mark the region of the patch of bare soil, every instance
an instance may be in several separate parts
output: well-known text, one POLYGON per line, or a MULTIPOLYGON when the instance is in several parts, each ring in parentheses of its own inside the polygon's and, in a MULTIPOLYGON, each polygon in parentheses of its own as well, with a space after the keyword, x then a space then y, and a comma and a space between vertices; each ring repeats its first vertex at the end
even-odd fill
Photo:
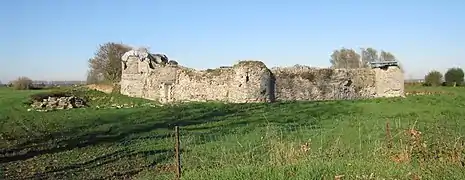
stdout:
POLYGON ((101 84, 92 84, 84 86, 89 89, 100 91, 106 93, 112 93, 114 87, 113 85, 101 84))

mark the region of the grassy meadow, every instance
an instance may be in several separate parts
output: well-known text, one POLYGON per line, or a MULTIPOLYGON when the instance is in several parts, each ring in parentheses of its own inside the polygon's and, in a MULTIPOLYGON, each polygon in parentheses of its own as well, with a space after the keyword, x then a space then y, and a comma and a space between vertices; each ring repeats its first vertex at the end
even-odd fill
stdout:
POLYGON ((407 98, 399 98, 347 101, 307 102, 293 102, 266 104, 189 103, 170 106, 157 106, 146 100, 91 91, 80 92, 90 100, 90 107, 86 108, 45 112, 27 111, 28 107, 24 104, 30 95, 48 90, 18 91, 0 87, 0 179, 13 179, 174 179, 174 144, 173 129, 176 124, 181 127, 182 179, 300 179, 304 180, 313 179, 465 179, 465 88, 407 86, 407 98), (132 104, 133 108, 112 108, 122 104, 132 104))

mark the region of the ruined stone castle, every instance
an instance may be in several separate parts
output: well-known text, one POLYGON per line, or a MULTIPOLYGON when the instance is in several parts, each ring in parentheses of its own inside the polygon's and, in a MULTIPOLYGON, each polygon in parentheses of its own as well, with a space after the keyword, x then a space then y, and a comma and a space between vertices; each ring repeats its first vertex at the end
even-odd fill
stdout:
POLYGON ((262 61, 241 61, 230 67, 221 67, 216 69, 200 70, 191 69, 174 63, 168 62, 166 58, 137 50, 131 50, 122 56, 122 64, 121 93, 125 95, 149 99, 163 103, 193 101, 218 101, 236 103, 283 101, 305 100, 309 101, 324 100, 353 99, 361 99, 381 97, 393 97, 404 96, 404 76, 400 68, 394 63, 381 63, 370 68, 348 69, 314 68, 305 66, 283 67, 269 69, 262 61))

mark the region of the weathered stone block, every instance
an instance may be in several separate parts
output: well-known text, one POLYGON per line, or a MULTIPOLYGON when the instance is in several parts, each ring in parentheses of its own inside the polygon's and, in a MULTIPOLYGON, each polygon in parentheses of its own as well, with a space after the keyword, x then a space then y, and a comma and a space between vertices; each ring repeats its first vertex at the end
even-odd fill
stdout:
POLYGON ((163 103, 191 101, 219 101, 236 103, 263 102, 302 100, 312 101, 319 100, 353 99, 404 96, 403 72, 395 66, 384 68, 336 69, 327 68, 320 69, 302 66, 269 69, 262 61, 241 61, 231 67, 222 67, 217 69, 197 70, 173 64, 150 67, 150 60, 141 60, 134 56, 125 55, 127 69, 123 68, 121 84, 121 93, 133 97, 139 97, 158 101, 163 103), (136 73, 128 67, 138 67, 136 73))

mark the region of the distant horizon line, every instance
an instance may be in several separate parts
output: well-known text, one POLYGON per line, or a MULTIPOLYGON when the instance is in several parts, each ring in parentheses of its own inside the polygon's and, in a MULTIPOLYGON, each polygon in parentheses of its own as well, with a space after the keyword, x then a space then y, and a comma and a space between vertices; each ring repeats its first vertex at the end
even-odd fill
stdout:
MULTIPOLYGON (((46 84, 59 83, 77 83, 75 82, 84 83, 88 81, 84 80, 32 80, 33 83, 42 83, 46 84)), ((12 81, 13 81, 15 80, 11 80, 7 82, 5 82, 1 81, 2 84, 6 84, 12 81)))
MULTIPOLYGON (((79 83, 84 84, 88 82, 85 80, 47 80, 33 80, 34 85, 35 84, 42 83, 46 84, 63 83, 79 83)), ((418 81, 422 81, 425 79, 423 78, 405 78, 404 81, 407 82, 418 81)), ((0 84, 7 84, 11 82, 12 81, 7 82, 0 81, 0 84)), ((11 80, 13 81, 15 80, 11 80)))

